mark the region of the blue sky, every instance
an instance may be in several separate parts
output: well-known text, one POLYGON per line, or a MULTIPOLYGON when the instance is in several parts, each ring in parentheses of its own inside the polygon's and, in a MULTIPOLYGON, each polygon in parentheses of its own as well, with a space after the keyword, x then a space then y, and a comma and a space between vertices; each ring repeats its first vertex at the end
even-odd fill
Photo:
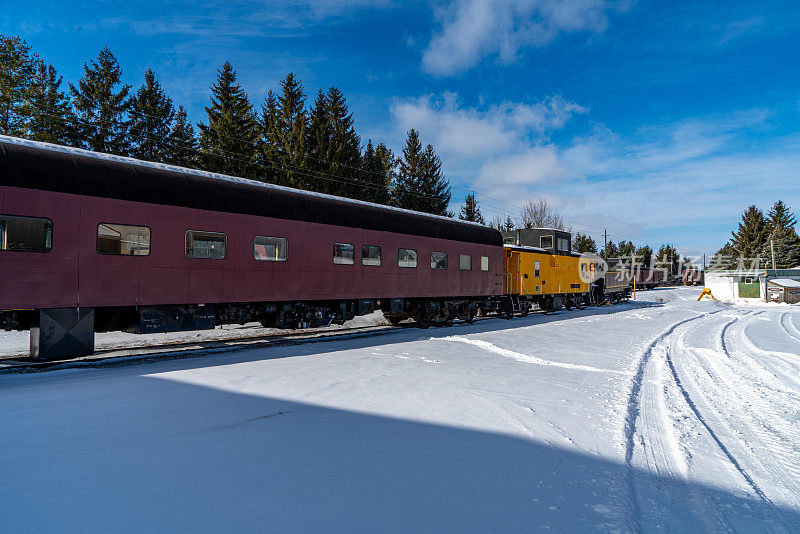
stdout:
POLYGON ((78 3, 55 1, 14 2, 0 12, 0 32, 22 36, 70 82, 80 78, 83 64, 107 45, 119 56, 127 83, 138 85, 147 66, 154 69, 173 100, 186 106, 194 122, 202 121, 217 68, 229 58, 255 105, 260 106, 266 93, 290 70, 299 76, 309 94, 334 84, 346 93, 360 134, 400 150, 407 129, 415 127, 439 152, 456 201, 474 189, 487 217, 516 213, 525 200, 547 197, 576 229, 602 239, 602 227, 608 227, 611 238, 655 245, 669 240, 687 254, 712 253, 727 240, 742 211, 752 202, 766 210, 779 197, 800 212, 800 64, 800 6, 795 2, 684 2, 580 0, 467 0, 452 2, 405 2, 353 0, 174 2, 88 0, 78 3))

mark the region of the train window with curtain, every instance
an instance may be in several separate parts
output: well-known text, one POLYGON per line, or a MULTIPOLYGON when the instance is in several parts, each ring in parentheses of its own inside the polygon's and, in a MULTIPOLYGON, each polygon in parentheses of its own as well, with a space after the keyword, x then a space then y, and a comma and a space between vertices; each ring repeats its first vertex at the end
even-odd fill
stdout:
POLYGON ((535 262, 534 271, 534 276, 535 278, 539 278, 540 276, 540 261, 536 260, 535 262))
POLYGON ((467 254, 461 254, 460 257, 460 269, 463 270, 471 270, 472 266, 471 255, 467 254))
POLYGON ((381 249, 379 246, 367 245, 362 245, 362 265, 369 266, 380 266, 381 262, 381 249))
POLYGON ((254 260, 263 261, 282 262, 288 260, 288 239, 284 238, 263 236, 255 236, 254 241, 254 260))
POLYGON ((108 223, 99 223, 97 233, 97 252, 104 255, 118 255, 147 256, 150 252, 150 241, 151 233, 150 228, 143 226, 108 223))
POLYGON ((487 256, 481 256, 481 270, 484 271, 488 271, 489 269, 489 257, 487 256))
POLYGON ((540 241, 540 247, 544 249, 552 249, 553 247, 553 236, 541 236, 540 241))
POLYGON ((417 251, 412 249, 406 249, 402 248, 398 250, 398 266, 405 268, 417 268, 417 251))
POLYGON ((49 252, 52 247, 52 223, 51 219, 24 216, 0 215, 0 251, 38 252, 42 253, 49 252))
POLYGON ((333 260, 334 264, 345 265, 350 265, 354 264, 354 245, 345 243, 334 243, 333 250, 333 260))
POLYGON ((204 259, 226 259, 226 244, 227 238, 226 234, 222 233, 188 230, 185 235, 185 254, 187 258, 204 259))
POLYGON ((570 247, 570 243, 568 239, 564 238, 559 238, 558 241, 558 250, 562 251, 569 252, 570 247))
POLYGON ((446 270, 448 265, 448 258, 446 252, 442 252, 433 251, 431 254, 431 269, 439 269, 446 270))

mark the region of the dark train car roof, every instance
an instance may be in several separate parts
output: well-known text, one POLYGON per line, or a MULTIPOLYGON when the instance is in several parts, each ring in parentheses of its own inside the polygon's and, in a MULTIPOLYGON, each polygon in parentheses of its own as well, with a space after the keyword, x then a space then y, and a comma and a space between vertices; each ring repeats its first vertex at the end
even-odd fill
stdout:
POLYGON ((480 225, 454 219, 268 184, 260 182, 202 171, 143 161, 4 136, 0 136, 0 185, 131 201, 253 215, 398 233, 499 246, 503 246, 500 231, 480 225))
POLYGON ((513 244, 519 246, 530 246, 538 248, 543 248, 552 254, 559 255, 571 255, 571 235, 569 232, 553 228, 525 228, 509 231, 501 232, 505 244, 513 244), (558 250, 556 240, 559 238, 567 239, 569 244, 569 250, 558 250), (554 237, 553 242, 551 247, 541 247, 541 237, 554 237), (507 242, 512 239, 512 243, 507 242))

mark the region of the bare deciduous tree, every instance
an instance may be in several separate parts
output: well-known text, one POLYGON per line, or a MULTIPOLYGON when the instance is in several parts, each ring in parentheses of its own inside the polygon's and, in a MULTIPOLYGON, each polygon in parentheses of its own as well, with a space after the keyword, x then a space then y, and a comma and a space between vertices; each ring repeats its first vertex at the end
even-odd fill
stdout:
POLYGON ((572 231, 565 226, 563 217, 550 205, 546 199, 540 198, 535 201, 529 201, 522 209, 520 213, 520 219, 524 228, 528 229, 533 228, 553 228, 566 231, 572 231))

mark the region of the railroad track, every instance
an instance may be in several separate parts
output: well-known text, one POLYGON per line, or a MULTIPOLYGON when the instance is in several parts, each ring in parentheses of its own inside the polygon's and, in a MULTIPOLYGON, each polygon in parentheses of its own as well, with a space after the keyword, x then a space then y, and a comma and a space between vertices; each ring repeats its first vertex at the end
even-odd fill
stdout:
MULTIPOLYGON (((331 330, 313 329, 300 332, 281 332, 250 337, 237 337, 198 341, 179 341, 130 347, 128 346, 111 347, 95 351, 92 355, 61 360, 51 360, 43 361, 21 356, 12 356, 0 359, 0 374, 23 373, 32 373, 73 368, 91 368, 127 366, 141 363, 189 358, 222 352, 234 352, 271 346, 283 346, 382 335, 417 327, 413 322, 394 326, 389 324, 331 330)), ((475 322, 497 318, 497 316, 475 318, 475 322)))

